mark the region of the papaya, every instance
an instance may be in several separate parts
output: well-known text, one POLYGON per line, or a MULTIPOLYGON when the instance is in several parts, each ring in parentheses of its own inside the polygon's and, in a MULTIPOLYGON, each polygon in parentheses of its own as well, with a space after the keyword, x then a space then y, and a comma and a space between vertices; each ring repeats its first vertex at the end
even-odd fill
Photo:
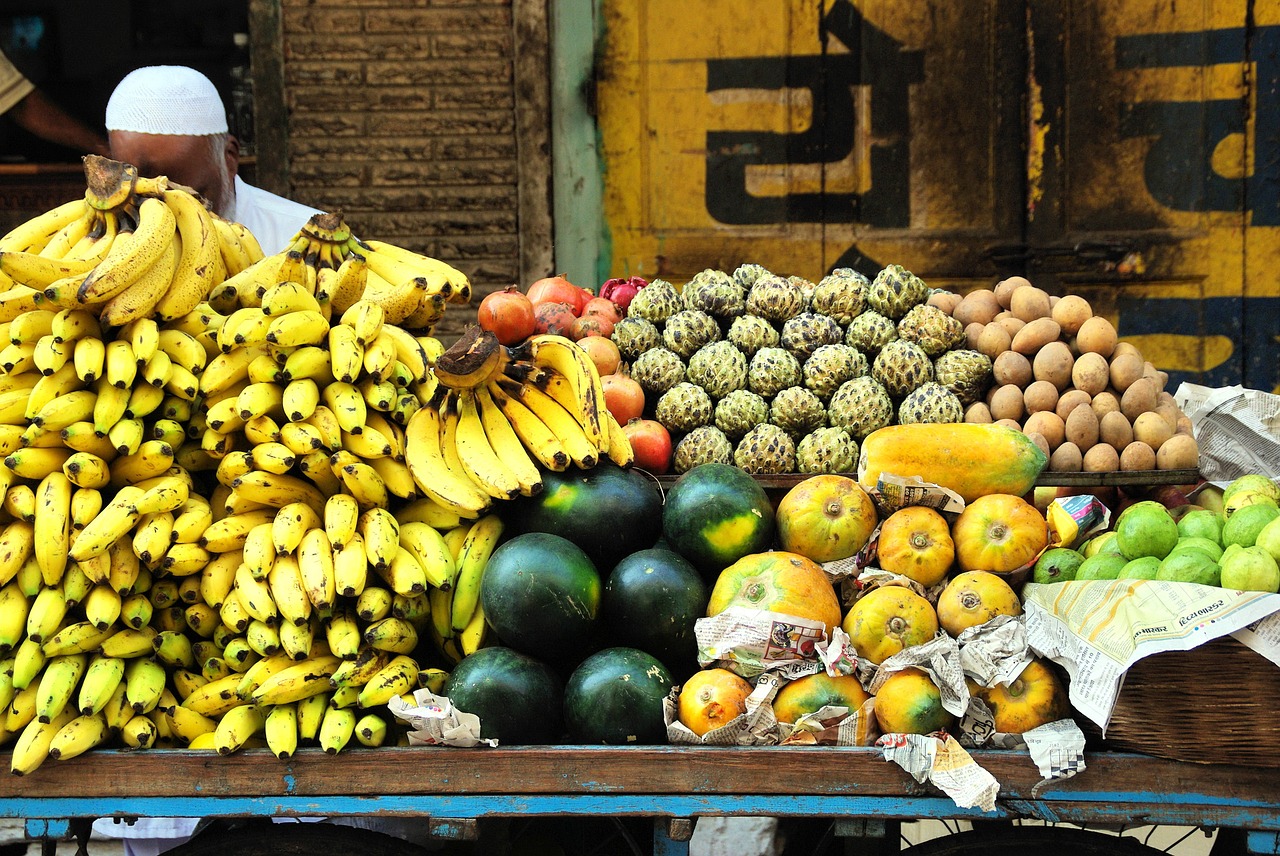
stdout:
POLYGON ((924 423, 888 426, 872 432, 862 443, 858 468, 858 481, 867 490, 874 488, 881 474, 918 478, 953 490, 968 503, 982 496, 993 494, 1023 495, 1032 489, 1049 459, 1024 432, 1000 425, 975 423, 936 424, 924 423))

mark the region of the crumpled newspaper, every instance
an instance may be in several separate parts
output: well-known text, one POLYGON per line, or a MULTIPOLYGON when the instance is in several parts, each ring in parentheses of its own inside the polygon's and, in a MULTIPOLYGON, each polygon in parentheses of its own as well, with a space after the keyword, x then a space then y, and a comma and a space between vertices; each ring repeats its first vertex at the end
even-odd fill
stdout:
POLYGON ((1014 681, 1032 660, 1032 654, 1028 645, 1025 625, 1020 616, 1000 615, 982 624, 962 630, 958 638, 960 664, 963 672, 985 688, 1014 681))
POLYGON ((392 714, 411 727, 407 734, 410 745, 442 745, 463 748, 479 746, 496 747, 498 743, 497 739, 480 737, 480 720, 478 716, 457 709, 447 697, 434 695, 429 689, 417 689, 413 695, 416 704, 412 706, 397 695, 389 699, 387 705, 392 714))
POLYGON ((716 615, 698 619, 695 624, 699 663, 703 668, 714 665, 730 669, 750 680, 765 671, 779 671, 792 678, 814 671, 813 663, 817 658, 817 645, 828 642, 825 624, 809 619, 765 610, 731 607, 716 615))
POLYGON ((991 773, 980 766, 955 738, 943 732, 932 735, 904 734, 888 734, 881 737, 876 744, 882 749, 885 759, 896 763, 921 783, 931 783, 952 798, 956 805, 962 808, 977 807, 984 811, 994 811, 1000 785, 991 773))
POLYGON ((908 668, 916 668, 926 673, 940 690, 942 706, 956 717, 963 716, 969 704, 970 695, 960 663, 960 652, 956 640, 944 633, 940 633, 928 642, 905 649, 882 662, 869 682, 863 681, 869 692, 876 694, 892 674, 908 668))

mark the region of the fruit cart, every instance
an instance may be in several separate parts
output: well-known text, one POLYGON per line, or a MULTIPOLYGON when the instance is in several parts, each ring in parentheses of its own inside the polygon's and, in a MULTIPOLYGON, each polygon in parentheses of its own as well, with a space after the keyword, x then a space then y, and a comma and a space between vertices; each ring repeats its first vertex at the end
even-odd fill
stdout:
MULTIPOLYGON (((50 764, 28 778, 0 778, 0 816, 25 818, 29 835, 49 842, 87 829, 87 818, 185 815, 213 817, 374 816, 420 818, 438 839, 474 841, 487 821, 498 818, 551 816, 652 818, 654 856, 686 854, 695 818, 714 814, 836 818, 838 834, 866 839, 860 852, 898 851, 896 822, 927 818, 1117 825, 1168 824, 1237 831, 1219 839, 1220 852, 1280 853, 1280 786, 1273 770, 1259 767, 1190 764, 1125 753, 1091 753, 1087 770, 1070 779, 1042 787, 1035 767, 1023 752, 980 751, 974 757, 1002 783, 995 812, 961 808, 933 787, 921 785, 873 748, 714 748, 570 746, 483 749, 395 748, 350 751, 336 759, 310 748, 283 762, 264 750, 249 750, 227 757, 176 750, 140 752, 98 751, 65 766, 50 764)), ((1063 827, 1016 827, 995 823, 979 834, 951 836, 921 845, 917 853, 1029 852, 1031 847, 1077 847, 1088 853, 1155 853, 1130 838, 1114 838, 1063 827)), ((281 849, 268 832, 233 830, 197 836, 184 852, 245 856, 281 849)), ((333 853, 342 832, 354 832, 345 853, 384 853, 374 835, 325 827, 322 848, 333 853)), ((299 825, 276 828, 296 841, 299 825)))

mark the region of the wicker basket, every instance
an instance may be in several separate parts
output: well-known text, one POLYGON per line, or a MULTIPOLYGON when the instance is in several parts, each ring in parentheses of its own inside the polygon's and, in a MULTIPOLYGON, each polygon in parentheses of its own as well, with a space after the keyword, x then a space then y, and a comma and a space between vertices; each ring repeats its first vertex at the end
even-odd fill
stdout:
MULTIPOLYGON (((1280 767, 1280 755, 1273 750, 1280 742, 1280 668, 1228 635, 1188 651, 1156 654, 1138 661, 1127 674, 1102 745, 1109 748, 1135 752, 1182 761, 1280 767)), ((1099 737, 1095 727, 1090 737, 1099 737)))

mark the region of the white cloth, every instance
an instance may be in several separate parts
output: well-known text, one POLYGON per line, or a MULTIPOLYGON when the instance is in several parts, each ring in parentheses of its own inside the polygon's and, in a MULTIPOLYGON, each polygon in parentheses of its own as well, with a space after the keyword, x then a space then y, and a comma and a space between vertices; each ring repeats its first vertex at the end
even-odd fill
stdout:
POLYGON ((199 818, 138 818, 132 825, 109 817, 94 820, 93 832, 105 838, 121 839, 125 856, 156 856, 183 843, 190 838, 199 822, 199 818))
POLYGON ((113 92, 106 107, 105 124, 108 131, 126 131, 158 135, 203 136, 228 133, 228 127, 225 108, 217 89, 207 77, 196 70, 183 66, 151 66, 134 70, 123 78, 113 92))
POLYGON ((258 241, 265 255, 271 255, 286 249, 293 238, 310 217, 320 210, 289 200, 248 184, 237 175, 234 181, 236 198, 233 219, 247 227, 258 241))

